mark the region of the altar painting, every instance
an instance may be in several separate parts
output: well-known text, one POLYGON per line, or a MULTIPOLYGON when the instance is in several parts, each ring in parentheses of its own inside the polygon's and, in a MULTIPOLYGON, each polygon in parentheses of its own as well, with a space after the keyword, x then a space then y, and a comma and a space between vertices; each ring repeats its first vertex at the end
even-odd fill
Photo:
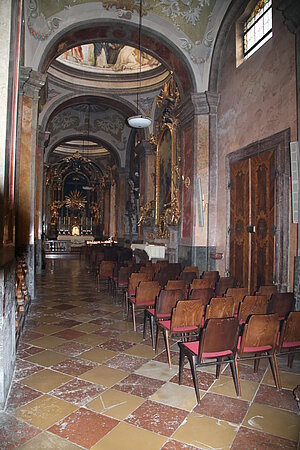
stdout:
POLYGON ((173 131, 169 125, 165 125, 158 139, 157 154, 157 159, 156 190, 156 224, 159 225, 159 220, 163 212, 171 204, 173 192, 172 185, 173 187, 172 178, 172 168, 174 153, 173 131))

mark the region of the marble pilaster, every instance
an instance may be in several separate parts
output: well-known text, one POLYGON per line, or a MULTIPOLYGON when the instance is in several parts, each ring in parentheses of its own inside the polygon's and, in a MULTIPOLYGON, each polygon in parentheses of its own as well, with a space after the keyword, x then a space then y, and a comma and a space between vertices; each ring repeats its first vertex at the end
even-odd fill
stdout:
POLYGON ((38 123, 38 107, 40 95, 40 91, 45 84, 46 76, 32 70, 23 70, 24 82, 20 93, 22 109, 20 139, 20 154, 18 163, 19 184, 16 199, 17 206, 16 223, 16 243, 17 251, 25 253, 28 267, 27 281, 29 294, 34 298, 35 292, 35 249, 36 227, 36 181, 37 183, 36 171, 38 123))

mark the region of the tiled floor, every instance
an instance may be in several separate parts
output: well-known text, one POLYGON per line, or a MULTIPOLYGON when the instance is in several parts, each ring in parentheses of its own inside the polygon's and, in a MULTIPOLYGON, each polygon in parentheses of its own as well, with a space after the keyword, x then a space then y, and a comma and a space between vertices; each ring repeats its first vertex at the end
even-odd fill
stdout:
POLYGON ((225 368, 219 380, 215 379, 214 369, 210 367, 198 372, 202 403, 197 407, 190 370, 186 365, 182 387, 178 385, 178 347, 175 341, 172 347, 173 368, 169 369, 162 341, 159 355, 154 355, 149 337, 142 341, 142 316, 138 315, 138 331, 134 334, 132 323, 124 319, 120 299, 116 302, 104 291, 97 292, 94 276, 88 272, 84 260, 48 260, 46 272, 37 279, 37 299, 32 303, 19 348, 14 380, 6 411, 0 414, 0 449, 57 450, 71 449, 134 450, 252 449, 296 449, 300 427, 300 418, 292 391, 300 382, 300 360, 295 360, 293 370, 287 369, 285 358, 279 360, 283 390, 277 393, 269 370, 262 362, 258 373, 254 375, 252 365, 240 365, 242 396, 236 397, 229 368, 225 368))

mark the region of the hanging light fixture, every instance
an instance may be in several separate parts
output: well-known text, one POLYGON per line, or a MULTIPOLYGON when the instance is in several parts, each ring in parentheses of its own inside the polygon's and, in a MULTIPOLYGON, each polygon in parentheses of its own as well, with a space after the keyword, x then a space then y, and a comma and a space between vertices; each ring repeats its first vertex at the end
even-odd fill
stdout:
POLYGON ((139 92, 141 85, 141 75, 142 61, 141 42, 142 20, 142 0, 140 0, 139 23, 138 38, 139 60, 139 69, 137 73, 137 92, 136 96, 137 111, 137 115, 129 117, 127 120, 129 125, 134 128, 145 128, 151 126, 151 120, 149 117, 145 116, 139 114, 139 92))

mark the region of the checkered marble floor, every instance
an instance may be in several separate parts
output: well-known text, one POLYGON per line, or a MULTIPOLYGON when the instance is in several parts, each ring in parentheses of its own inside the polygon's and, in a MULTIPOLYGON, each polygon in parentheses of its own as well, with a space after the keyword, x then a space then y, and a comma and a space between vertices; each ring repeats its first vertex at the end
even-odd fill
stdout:
POLYGON ((288 369, 285 357, 279 359, 282 389, 277 393, 269 368, 262 361, 258 373, 254 375, 252 364, 240 364, 242 395, 237 399, 229 368, 225 367, 219 380, 215 380, 214 367, 197 372, 201 391, 201 405, 197 406, 190 370, 186 364, 182 386, 178 386, 178 345, 172 341, 172 354, 173 368, 169 369, 163 342, 157 356, 153 351, 149 334, 144 342, 142 338, 142 314, 137 317, 137 333, 133 332, 132 322, 125 320, 120 298, 114 301, 104 288, 97 293, 95 279, 82 260, 48 260, 46 271, 37 278, 37 294, 26 320, 26 326, 19 346, 13 383, 5 412, 0 413, 0 449, 25 449, 29 450, 56 449, 134 450, 255 449, 296 449, 300 427, 300 418, 292 390, 300 383, 300 360, 295 360, 293 370, 288 369))

